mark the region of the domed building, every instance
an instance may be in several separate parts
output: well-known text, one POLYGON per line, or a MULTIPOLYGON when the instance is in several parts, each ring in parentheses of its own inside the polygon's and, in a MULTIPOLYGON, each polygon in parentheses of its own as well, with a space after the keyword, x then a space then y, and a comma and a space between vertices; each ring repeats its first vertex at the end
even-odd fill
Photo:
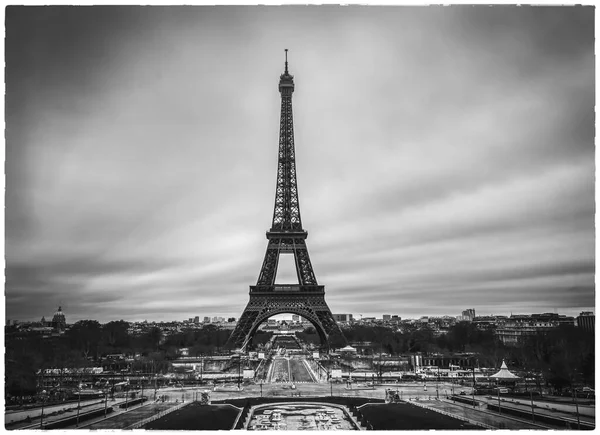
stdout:
POLYGON ((62 306, 59 306, 57 311, 54 315, 51 323, 53 328, 57 330, 61 330, 61 331, 66 329, 66 319, 61 307, 62 306))

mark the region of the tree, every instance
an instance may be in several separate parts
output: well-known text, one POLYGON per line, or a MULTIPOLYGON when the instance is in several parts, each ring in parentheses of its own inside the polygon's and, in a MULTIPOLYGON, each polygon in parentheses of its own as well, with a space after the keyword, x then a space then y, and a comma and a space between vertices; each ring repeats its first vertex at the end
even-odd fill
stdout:
POLYGON ((117 321, 112 321, 105 324, 102 328, 102 334, 104 343, 109 346, 113 348, 122 348, 130 346, 130 339, 128 331, 129 327, 129 323, 123 320, 117 321))
POLYGON ((82 320, 77 322, 71 327, 67 333, 72 347, 81 351, 86 359, 89 358, 90 353, 93 353, 97 359, 97 352, 102 333, 102 328, 98 321, 92 320, 82 320))
POLYGON ((147 341, 154 350, 157 351, 158 349, 163 336, 162 330, 158 327, 154 326, 147 332, 145 336, 147 341))

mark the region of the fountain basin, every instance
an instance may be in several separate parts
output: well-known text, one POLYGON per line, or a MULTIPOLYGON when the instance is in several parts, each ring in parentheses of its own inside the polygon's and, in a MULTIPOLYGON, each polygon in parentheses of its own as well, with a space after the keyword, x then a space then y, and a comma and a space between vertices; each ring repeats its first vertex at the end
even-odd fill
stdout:
POLYGON ((247 430, 316 430, 320 431, 335 430, 360 430, 358 425, 352 417, 345 406, 327 403, 303 402, 282 402, 254 406, 249 413, 245 428, 247 430))

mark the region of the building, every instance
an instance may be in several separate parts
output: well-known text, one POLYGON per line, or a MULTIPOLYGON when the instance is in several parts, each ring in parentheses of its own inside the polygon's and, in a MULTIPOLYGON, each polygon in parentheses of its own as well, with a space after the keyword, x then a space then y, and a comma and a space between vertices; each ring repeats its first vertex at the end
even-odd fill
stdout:
POLYGON ((474 321, 472 320, 476 317, 475 310, 476 309, 469 308, 471 309, 467 309, 462 312, 462 316, 468 321, 474 321))
POLYGON ((384 322, 389 322, 391 319, 391 315, 387 314, 383 314, 382 318, 384 322))
POLYGON ((410 362, 415 371, 421 367, 432 367, 450 369, 451 367, 465 369, 477 367, 478 363, 476 355, 470 354, 439 355, 425 356, 417 354, 410 356, 410 362))
POLYGON ((546 313, 542 314, 522 315, 511 315, 504 323, 497 326, 496 337, 506 345, 517 345, 523 342, 527 337, 559 326, 560 322, 560 315, 553 313, 546 313))
MULTIPOLYGON (((493 316, 480 316, 473 319, 473 323, 478 329, 483 330, 494 330, 499 327, 503 325, 508 321, 508 317, 504 316, 493 316)), ((457 317, 462 317, 461 315, 457 317)))
POLYGON ((353 318, 352 314, 333 314, 333 317, 336 322, 350 322, 354 319, 353 318))
POLYGON ((595 329, 595 316, 593 312, 581 312, 579 316, 576 319, 577 327, 590 332, 594 333, 595 329))
POLYGON ((62 310, 61 306, 59 306, 57 311, 54 315, 51 324, 52 328, 56 329, 57 330, 62 331, 66 329, 66 318, 62 310))
POLYGON ((234 330, 236 325, 237 325, 237 323, 234 319, 234 321, 230 321, 224 322, 221 323, 221 329, 230 330, 234 330))
POLYGON ((194 322, 195 324, 199 324, 200 323, 200 319, 199 316, 195 316, 194 318, 194 322))
POLYGON ((295 314, 292 314, 292 321, 296 322, 300 322, 300 316, 295 314))
POLYGON ((206 323, 210 323, 211 321, 210 317, 204 317, 204 318, 203 322, 206 323))

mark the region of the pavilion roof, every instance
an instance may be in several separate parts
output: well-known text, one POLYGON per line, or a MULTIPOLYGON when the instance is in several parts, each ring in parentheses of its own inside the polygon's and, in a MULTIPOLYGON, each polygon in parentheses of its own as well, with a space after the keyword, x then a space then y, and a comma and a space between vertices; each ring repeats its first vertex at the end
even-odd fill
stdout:
POLYGON ((503 379, 519 379, 519 376, 516 375, 509 371, 503 359, 502 364, 500 370, 495 374, 490 376, 490 378, 503 379))

